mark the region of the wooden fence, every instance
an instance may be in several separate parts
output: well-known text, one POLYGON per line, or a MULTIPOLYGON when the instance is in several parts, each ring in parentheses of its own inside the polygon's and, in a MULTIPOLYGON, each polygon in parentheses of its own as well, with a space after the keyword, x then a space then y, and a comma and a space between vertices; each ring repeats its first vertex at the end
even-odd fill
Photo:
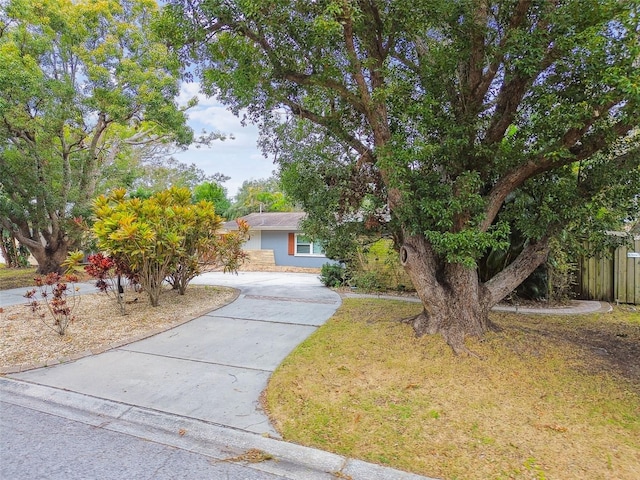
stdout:
POLYGON ((612 251, 610 256, 584 258, 580 261, 577 282, 578 298, 589 299, 640 305, 640 236, 636 236, 632 246, 621 246, 612 251))

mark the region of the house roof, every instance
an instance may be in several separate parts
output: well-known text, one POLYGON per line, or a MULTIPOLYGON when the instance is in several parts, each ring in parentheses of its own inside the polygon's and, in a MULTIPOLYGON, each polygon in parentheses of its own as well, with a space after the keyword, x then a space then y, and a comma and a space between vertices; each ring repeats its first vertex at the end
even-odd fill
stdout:
MULTIPOLYGON (((249 224, 250 230, 292 231, 299 230, 299 222, 306 216, 306 212, 268 212, 266 213, 254 213, 238 218, 245 221, 249 224)), ((224 223, 223 228, 227 230, 234 230, 238 228, 235 220, 224 223)))

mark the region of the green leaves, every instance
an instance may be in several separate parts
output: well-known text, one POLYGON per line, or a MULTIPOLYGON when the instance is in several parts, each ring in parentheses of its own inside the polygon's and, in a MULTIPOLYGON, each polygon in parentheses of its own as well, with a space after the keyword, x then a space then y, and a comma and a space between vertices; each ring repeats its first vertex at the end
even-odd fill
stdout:
POLYGON ((203 200, 206 200, 214 204, 216 213, 224 217, 231 205, 230 201, 227 197, 227 193, 226 189, 216 182, 205 182, 196 186, 193 190, 193 197, 195 202, 199 202, 203 200))
MULTIPOLYGON (((149 154, 144 147, 189 144, 194 135, 186 125, 186 116, 174 101, 178 91, 177 60, 149 29, 150 21, 157 12, 157 2, 149 0, 79 0, 49 0, 34 2, 27 0, 10 0, 3 3, 0 22, 3 28, 0 43, 0 175, 8 201, 0 204, 0 215, 9 229, 16 230, 21 242, 37 248, 51 236, 68 237, 65 230, 69 216, 85 214, 103 179, 113 179, 127 161, 138 161, 149 154)), ((46 248, 56 250, 50 241, 46 248)))
POLYGON ((509 237, 510 229, 508 223, 500 223, 486 232, 480 231, 474 228, 466 228, 460 231, 454 232, 450 232, 427 231, 423 232, 424 236, 430 243, 436 252, 444 258, 447 263, 458 263, 472 269, 477 268, 479 259, 490 249, 495 249, 500 250, 509 247, 509 237))
POLYGON ((445 261, 471 265, 483 251, 503 244, 508 223, 533 241, 583 221, 587 204, 596 210, 606 201, 608 188, 583 167, 609 164, 608 179, 626 186, 614 195, 625 208, 605 207, 614 216, 631 209, 632 185, 623 176, 634 177, 638 164, 636 146, 623 151, 637 159, 620 165, 611 150, 617 138, 638 139, 640 119, 640 82, 637 3, 614 0, 571 0, 559 3, 494 0, 486 2, 413 1, 335 2, 275 1, 268 5, 254 1, 192 3, 175 0, 168 12, 183 14, 178 26, 198 40, 187 47, 200 63, 206 93, 216 94, 235 111, 246 107, 250 118, 262 123, 264 148, 277 155, 288 192, 303 205, 316 232, 356 236, 346 223, 358 218, 400 239, 407 234, 426 236, 445 261), (191 24, 185 18, 199 19, 191 24))
POLYGON ((235 198, 235 202, 228 209, 226 213, 229 218, 237 218, 252 213, 261 211, 266 212, 290 211, 294 209, 291 201, 283 194, 277 177, 271 177, 266 179, 251 180, 243 182, 235 198))
POLYGON ((199 272, 197 263, 192 260, 208 251, 214 244, 216 231, 221 223, 221 218, 216 215, 212 203, 203 200, 196 204, 191 204, 191 192, 185 188, 173 188, 156 193, 146 200, 127 197, 124 189, 115 190, 108 196, 101 196, 94 203, 95 222, 92 229, 98 241, 98 248, 106 252, 115 259, 125 265, 129 265, 133 273, 139 275, 141 284, 155 302, 164 278, 178 270, 187 275, 189 280, 199 272))

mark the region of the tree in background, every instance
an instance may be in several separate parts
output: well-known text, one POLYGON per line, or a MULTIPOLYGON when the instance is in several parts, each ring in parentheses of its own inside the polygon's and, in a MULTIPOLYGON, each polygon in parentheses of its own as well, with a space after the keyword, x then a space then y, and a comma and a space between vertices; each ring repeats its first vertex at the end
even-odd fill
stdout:
POLYGON ((637 217, 637 204, 633 200, 640 188, 637 126, 640 122, 640 55, 638 2, 613 0, 495 0, 454 2, 446 0, 402 1, 393 0, 247 1, 169 1, 159 25, 187 58, 199 63, 204 93, 215 95, 236 112, 244 108, 272 139, 264 142, 277 153, 283 175, 313 222, 337 225, 359 221, 367 228, 386 230, 393 236, 402 262, 425 308, 411 323, 417 335, 440 333, 456 352, 466 352, 465 337, 483 335, 491 326, 487 313, 547 259, 550 241, 569 225, 579 233, 602 232, 622 217, 637 217), (489 249, 507 249, 512 228, 526 240, 520 253, 488 280, 480 282, 477 264, 489 249))
POLYGON ((270 178, 244 181, 235 197, 234 201, 227 212, 228 217, 232 219, 246 215, 250 213, 265 212, 279 212, 294 211, 294 206, 284 193, 281 186, 279 179, 275 177, 270 178))
POLYGON ((184 111, 173 101, 179 90, 177 60, 147 27, 157 12, 156 0, 79 0, 47 0, 40 2, 25 0, 3 1, 0 18, 0 221, 37 260, 39 273, 56 272, 78 238, 74 237, 73 218, 86 215, 103 178, 101 174, 116 175, 138 149, 152 145, 186 145, 192 141, 193 133, 187 126, 184 111))
POLYGON ((139 163, 140 174, 134 180, 131 186, 138 189, 155 193, 173 187, 186 188, 193 190, 199 185, 205 182, 224 182, 230 178, 220 173, 216 173, 212 175, 208 175, 194 164, 185 164, 170 156, 160 155, 156 155, 145 159, 139 163))
POLYGON ((202 200, 206 200, 212 203, 215 207, 216 212, 221 216, 225 218, 227 217, 227 212, 231 205, 231 203, 227 196, 227 190, 219 183, 215 181, 206 181, 195 186, 193 190, 193 195, 194 201, 198 202, 202 200))

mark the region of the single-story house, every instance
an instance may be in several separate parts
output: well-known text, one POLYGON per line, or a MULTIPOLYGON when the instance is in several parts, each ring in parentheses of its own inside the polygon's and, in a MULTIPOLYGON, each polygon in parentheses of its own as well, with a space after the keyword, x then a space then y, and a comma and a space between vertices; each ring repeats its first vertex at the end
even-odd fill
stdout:
MULTIPOLYGON (((315 243, 305 236, 299 227, 299 223, 305 216, 305 212, 269 212, 265 213, 253 213, 239 218, 249 224, 249 239, 243 244, 243 249, 249 252, 256 251, 262 251, 268 254, 273 253, 274 262, 276 266, 285 266, 315 268, 319 268, 326 263, 335 263, 325 256, 319 243, 315 243)), ((234 220, 225 223, 223 227, 226 231, 237 230, 237 224, 234 220)))

